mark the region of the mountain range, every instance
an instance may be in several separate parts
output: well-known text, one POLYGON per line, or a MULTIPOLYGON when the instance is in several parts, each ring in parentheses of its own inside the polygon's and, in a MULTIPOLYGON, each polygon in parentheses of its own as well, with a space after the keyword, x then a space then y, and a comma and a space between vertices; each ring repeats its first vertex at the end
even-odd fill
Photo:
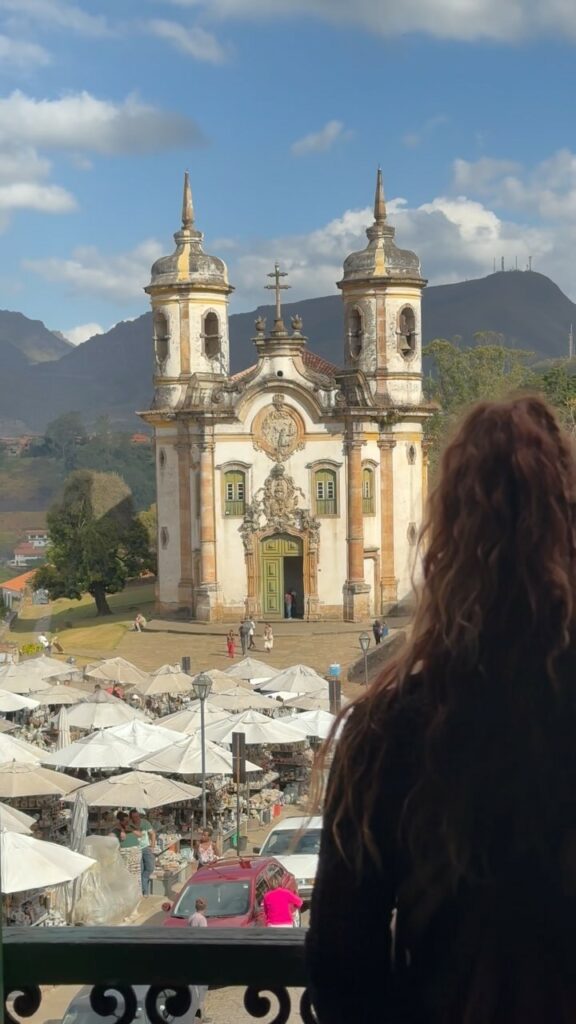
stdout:
MULTIPOLYGON (((65 411, 81 410, 88 424, 104 413, 120 428, 133 429, 140 423, 134 412, 149 406, 152 388, 152 322, 150 313, 122 323, 74 348, 62 335, 18 313, 0 310, 0 435, 43 430, 48 422, 65 411)), ((499 272, 480 279, 426 288, 423 299, 423 339, 425 344, 436 338, 458 339, 461 345, 473 345, 475 332, 496 332, 508 345, 532 351, 541 360, 558 358, 568 354, 568 338, 571 325, 576 325, 576 307, 548 277, 531 271, 499 272)), ((343 357, 343 317, 341 296, 333 295, 284 305, 285 323, 295 313, 301 314, 311 350, 339 365, 343 357)), ((270 326, 274 315, 272 306, 260 306, 256 311, 230 315, 231 371, 235 372, 255 362, 253 319, 259 314, 267 317, 270 326)))

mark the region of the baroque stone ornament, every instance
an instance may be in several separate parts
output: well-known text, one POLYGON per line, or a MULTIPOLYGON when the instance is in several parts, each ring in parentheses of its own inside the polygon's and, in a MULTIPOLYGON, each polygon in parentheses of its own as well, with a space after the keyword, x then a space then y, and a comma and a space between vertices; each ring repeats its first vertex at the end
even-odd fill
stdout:
POLYGON ((239 529, 246 549, 251 546, 253 534, 271 528, 280 532, 289 528, 309 534, 311 547, 317 547, 319 540, 320 523, 307 508, 299 507, 299 498, 305 499, 304 493, 296 486, 292 477, 286 474, 284 466, 278 464, 273 468, 264 485, 254 496, 253 501, 246 506, 244 517, 239 529))
POLYGON ((285 461, 296 451, 304 448, 305 427, 300 415, 293 409, 285 404, 284 395, 275 395, 271 406, 266 407, 259 412, 255 418, 252 429, 253 433, 253 444, 255 449, 264 451, 273 460, 280 463, 285 461))

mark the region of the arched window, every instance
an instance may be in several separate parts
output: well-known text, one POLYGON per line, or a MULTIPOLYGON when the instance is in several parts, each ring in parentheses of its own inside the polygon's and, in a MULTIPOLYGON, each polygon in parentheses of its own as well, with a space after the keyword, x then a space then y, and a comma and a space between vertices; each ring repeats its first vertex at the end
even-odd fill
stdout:
POLYGON ((349 312, 348 321, 348 342, 350 354, 353 359, 357 359, 361 354, 363 343, 363 321, 361 312, 356 306, 349 312))
POLYGON ((414 310, 409 306, 404 306, 400 312, 398 322, 398 326, 399 350, 402 356, 407 359, 414 355, 416 348, 416 324, 414 310))
POLYGON ((330 469, 320 469, 315 472, 314 482, 316 514, 322 516, 337 515, 337 476, 335 471, 330 469))
POLYGON ((155 352, 157 364, 161 367, 166 363, 169 353, 169 345, 170 337, 168 319, 164 313, 157 311, 154 315, 154 338, 155 352))
POLYGON ((221 348, 221 340, 219 319, 216 313, 211 311, 205 315, 203 323, 204 350, 207 358, 214 359, 219 356, 221 348))
POLYGON ((375 515, 374 471, 371 467, 364 467, 362 475, 362 502, 364 515, 375 515))
POLYGON ((224 473, 224 514, 227 516, 243 516, 245 512, 245 498, 246 494, 245 481, 245 473, 241 470, 229 470, 224 473))

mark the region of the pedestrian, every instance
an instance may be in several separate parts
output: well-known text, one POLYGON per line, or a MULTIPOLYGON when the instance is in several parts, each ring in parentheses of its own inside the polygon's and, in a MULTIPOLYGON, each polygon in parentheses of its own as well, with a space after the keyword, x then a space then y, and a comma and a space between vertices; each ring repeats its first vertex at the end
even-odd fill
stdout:
POLYGON ((129 817, 127 812, 123 811, 118 811, 116 815, 116 822, 109 834, 117 839, 120 845, 125 842, 129 829, 129 817))
POLYGON ((252 617, 248 620, 249 628, 249 650, 256 650, 255 639, 255 631, 256 627, 254 619, 252 617))
POLYGON ((137 612, 134 621, 133 626, 133 630, 139 632, 144 632, 147 622, 147 621, 141 612, 137 612))
MULTIPOLYGON (((525 395, 505 402, 483 402, 470 410, 444 451, 424 530, 420 595, 406 645, 380 676, 340 717, 324 755, 332 760, 324 807, 322 843, 313 895, 307 953, 312 1003, 319 1024, 380 1021, 539 1024, 576 1020, 576 989, 573 972, 576 931, 574 780, 576 776, 576 704, 573 697, 576 656, 576 463, 571 437, 563 431, 552 409, 540 398, 525 395)), ((324 768, 321 757, 316 783, 320 785, 324 768)))
POLYGON ((200 866, 207 864, 213 863, 221 857, 221 851, 218 842, 212 839, 212 830, 208 828, 202 830, 198 844, 196 848, 197 859, 200 866))
POLYGON ((49 656, 51 653, 52 645, 50 640, 44 633, 38 634, 38 642, 42 647, 45 654, 49 656))
POLYGON ((235 651, 236 637, 233 629, 231 628, 228 633, 226 638, 228 655, 232 660, 235 656, 235 651))
POLYGON ((382 621, 381 628, 381 640, 385 639, 389 634, 389 628, 387 623, 385 619, 382 621))
POLYGON ((296 619, 298 611, 297 594, 293 589, 289 592, 292 600, 291 605, 291 617, 296 619))
POLYGON ((240 641, 242 650, 242 654, 245 656, 247 654, 247 650, 249 637, 249 633, 250 627, 247 619, 244 619, 241 623, 239 629, 240 641))
POLYGON ((374 635, 375 644, 378 645, 381 643, 382 637, 382 625, 380 619, 375 619, 375 620, 372 626, 373 635, 374 635))
POLYGON ((292 594, 290 591, 286 591, 284 599, 285 611, 285 616, 288 620, 292 618, 292 594))
POLYGON ((188 922, 191 927, 201 927, 206 928, 208 924, 206 916, 207 906, 207 901, 202 898, 197 898, 195 901, 195 911, 189 918, 188 922))
POLYGON ((144 896, 149 895, 151 877, 155 869, 156 865, 153 849, 156 844, 156 836, 153 827, 148 819, 142 817, 137 809, 132 809, 129 814, 129 818, 130 826, 138 838, 138 843, 141 850, 142 858, 142 868, 141 872, 142 892, 144 896))
POLYGON ((294 912, 302 907, 304 901, 298 894, 283 886, 279 878, 272 883, 273 887, 263 896, 263 908, 266 927, 294 927, 294 912))
POLYGON ((272 651, 274 643, 274 639, 272 627, 270 623, 266 623, 264 630, 263 638, 264 642, 264 650, 268 652, 272 651))

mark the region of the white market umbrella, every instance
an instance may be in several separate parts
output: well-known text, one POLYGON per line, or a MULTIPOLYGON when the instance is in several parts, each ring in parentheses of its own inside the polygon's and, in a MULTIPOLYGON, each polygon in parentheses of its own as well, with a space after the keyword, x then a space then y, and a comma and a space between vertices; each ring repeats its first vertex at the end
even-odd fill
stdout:
POLYGON ((245 687, 237 686, 231 688, 227 691, 211 695, 210 700, 211 705, 233 713, 238 713, 250 709, 273 712, 277 710, 278 702, 271 698, 250 690, 245 687))
POLYGON ((184 735, 164 727, 156 721, 152 724, 136 720, 106 730, 106 734, 115 736, 131 744, 140 751, 152 754, 179 740, 184 739, 184 735))
MULTIPOLYGON (((88 806, 139 808, 147 810, 196 798, 201 794, 201 788, 169 779, 142 771, 134 770, 122 775, 118 775, 92 784, 84 788, 83 795, 88 806)), ((71 801, 74 797, 68 797, 67 802, 71 801)))
POLYGON ((18 728, 17 724, 13 722, 0 718, 0 733, 4 733, 11 732, 18 728))
POLYGON ((192 687, 192 677, 174 665, 164 665, 153 673, 144 681, 135 685, 137 692, 145 697, 164 694, 173 695, 190 695, 192 687))
POLYGON ((40 704, 44 706, 73 705, 84 700, 86 695, 83 691, 63 684, 56 684, 42 690, 37 694, 33 693, 33 698, 40 704))
POLYGON ((5 734, 0 734, 0 763, 4 763, 12 761, 17 761, 21 763, 39 764, 43 761, 44 750, 16 737, 5 734))
MULTIPOLYGON (((174 743, 170 746, 138 762, 135 767, 144 771, 159 772, 165 772, 169 774, 194 775, 202 775, 202 753, 200 736, 196 735, 174 743)), ((206 773, 210 775, 233 775, 232 754, 214 742, 205 740, 206 773)), ((247 761, 245 769, 249 772, 259 772, 263 770, 257 765, 247 761)))
POLYGON ((146 753, 125 740, 111 734, 110 730, 100 730, 90 735, 83 737, 65 747, 45 755, 42 759, 44 764, 54 767, 93 769, 100 769, 104 770, 127 767, 131 766, 134 761, 146 753))
POLYGON ((25 660, 16 664, 6 665, 0 668, 0 688, 15 693, 28 693, 43 690, 49 687, 48 679, 68 676, 73 672, 73 668, 47 656, 43 655, 39 657, 25 660))
POLYGON ((24 834, 31 834, 33 828, 36 824, 36 819, 15 808, 0 802, 0 830, 2 830, 24 834))
MULTIPOLYGON (((201 729, 201 714, 199 701, 195 701, 191 706, 187 708, 156 720, 154 728, 160 727, 187 735, 193 735, 201 729)), ((229 712, 221 708, 214 706, 211 698, 205 702, 204 714, 206 726, 229 719, 229 712)))
POLYGON ((93 679, 125 685, 137 685, 146 682, 149 678, 147 674, 125 659, 121 657, 114 657, 92 665, 87 666, 85 670, 85 675, 93 679))
POLYGON ((21 694, 2 690, 0 688, 0 713, 9 713, 22 710, 32 710, 39 706, 39 701, 26 697, 21 694))
POLYGON ((212 669, 204 673, 210 677, 212 681, 212 685, 211 694, 227 691, 233 685, 241 686, 250 691, 252 688, 249 680, 236 675, 231 681, 229 672, 218 669, 212 669))
POLYGON ((74 852, 62 846, 13 832, 3 831, 0 835, 1 890, 4 894, 53 886, 72 881, 84 873, 97 862, 93 859, 74 852))
MULTIPOLYGON (((293 710, 314 711, 319 709, 330 713, 330 701, 327 695, 325 696, 319 692, 310 694, 291 695, 282 701, 280 707, 293 710)), ((342 707, 347 702, 342 698, 342 707)))
POLYGON ((277 673, 266 682, 260 685, 259 689, 261 693, 274 693, 309 694, 320 693, 328 696, 328 682, 313 669, 303 664, 297 664, 277 673))
POLYGON ((244 732, 246 744, 250 745, 289 744, 305 742, 305 738, 282 720, 267 717, 254 710, 250 710, 238 715, 234 715, 227 721, 210 726, 206 730, 206 735, 209 739, 229 745, 232 743, 232 734, 236 732, 244 732))
POLYGON ((0 764, 0 798, 8 799, 37 796, 55 796, 60 797, 71 793, 85 784, 62 773, 43 768, 39 765, 11 762, 6 764, 0 764))
POLYGON ((57 717, 57 733, 56 750, 61 750, 70 745, 72 741, 67 709, 62 705, 57 717))
POLYGON ((277 674, 278 670, 267 664, 252 658, 246 657, 226 671, 227 675, 240 678, 245 680, 260 679, 268 679, 277 674))
POLYGON ((336 720, 335 716, 323 710, 317 710, 300 713, 289 718, 283 718, 282 721, 294 729, 301 732, 303 736, 325 739, 327 738, 336 720))
POLYGON ((82 729, 89 731, 115 726, 137 719, 145 721, 146 717, 142 711, 127 704, 120 699, 108 694, 103 690, 98 690, 91 696, 86 698, 80 703, 73 706, 68 713, 69 723, 71 727, 82 729))

